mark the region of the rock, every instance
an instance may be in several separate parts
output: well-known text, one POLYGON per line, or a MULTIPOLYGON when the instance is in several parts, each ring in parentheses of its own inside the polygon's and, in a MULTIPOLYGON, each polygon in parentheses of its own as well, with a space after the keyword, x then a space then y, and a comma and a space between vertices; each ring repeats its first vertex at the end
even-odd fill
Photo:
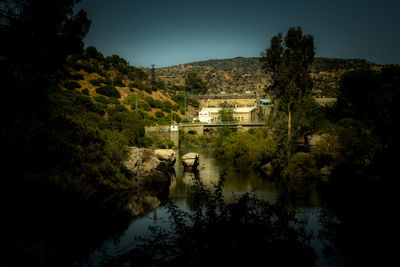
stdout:
POLYGON ((160 163, 157 169, 161 169, 160 170, 169 172, 173 167, 176 161, 176 154, 174 150, 170 149, 158 149, 154 151, 155 156, 160 160, 160 163))
POLYGON ((154 153, 159 160, 166 161, 172 163, 172 165, 175 163, 176 159, 176 154, 174 150, 172 149, 158 149, 154 151, 154 153))
POLYGON ((261 169, 266 175, 271 176, 273 175, 274 171, 274 169, 271 163, 272 162, 270 162, 266 164, 261 167, 261 169))
POLYGON ((130 147, 130 154, 128 159, 125 163, 125 165, 131 172, 133 176, 132 179, 140 186, 145 187, 150 190, 154 190, 158 192, 162 188, 170 185, 170 174, 173 170, 173 166, 176 160, 175 153, 173 150, 167 149, 159 149, 154 151, 151 149, 144 148, 130 147))
POLYGON ((169 188, 171 181, 171 173, 175 173, 173 167, 176 160, 176 155, 174 151, 170 149, 160 149, 154 150, 146 148, 129 147, 129 156, 125 163, 125 165, 132 175, 131 180, 137 185, 138 189, 127 207, 134 216, 138 216, 156 208, 160 203, 159 199, 168 196, 169 188))
POLYGON ((199 165, 199 154, 191 152, 186 154, 182 157, 182 162, 185 169, 186 170, 197 170, 197 166, 199 165))

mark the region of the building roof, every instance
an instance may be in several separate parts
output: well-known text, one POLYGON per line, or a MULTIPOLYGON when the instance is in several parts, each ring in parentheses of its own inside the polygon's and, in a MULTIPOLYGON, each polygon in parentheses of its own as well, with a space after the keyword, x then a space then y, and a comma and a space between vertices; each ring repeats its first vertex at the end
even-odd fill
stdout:
MULTIPOLYGON (((233 111, 235 113, 247 113, 252 111, 257 108, 253 107, 237 107, 239 108, 234 108, 233 111)), ((217 113, 223 108, 201 108, 203 109, 199 112, 202 113, 206 112, 211 113, 217 113)))
POLYGON ((250 112, 255 109, 257 108, 254 107, 240 107, 233 109, 234 113, 245 113, 250 112))

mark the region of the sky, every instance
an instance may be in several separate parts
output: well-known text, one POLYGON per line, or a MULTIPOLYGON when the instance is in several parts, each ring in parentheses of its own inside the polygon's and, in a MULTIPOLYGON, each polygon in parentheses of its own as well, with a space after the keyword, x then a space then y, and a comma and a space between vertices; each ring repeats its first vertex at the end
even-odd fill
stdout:
POLYGON ((94 46, 106 56, 117 54, 124 58, 133 66, 149 67, 154 63, 157 68, 210 59, 221 59, 239 57, 256 57, 269 46, 270 39, 279 32, 285 34, 290 27, 302 27, 304 34, 310 34, 314 36, 317 57, 346 58, 361 58, 379 64, 400 64, 400 0, 382 0, 378 1, 364 0, 246 0, 240 1, 232 0, 83 0, 76 8, 85 10, 92 21, 90 30, 84 41, 86 46, 94 46))

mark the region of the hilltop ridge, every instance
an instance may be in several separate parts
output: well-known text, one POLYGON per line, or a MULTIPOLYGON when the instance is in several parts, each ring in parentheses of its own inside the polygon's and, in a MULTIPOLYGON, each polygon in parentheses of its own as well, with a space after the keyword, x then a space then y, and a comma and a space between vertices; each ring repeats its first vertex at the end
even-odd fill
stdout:
MULTIPOLYGON (((230 59, 213 59, 160 68, 156 70, 157 77, 168 85, 184 85, 186 75, 191 72, 196 72, 201 78, 207 82, 208 92, 216 94, 222 91, 229 93, 243 93, 247 91, 254 92, 259 84, 262 93, 267 93, 269 87, 272 83, 271 76, 265 73, 262 69, 262 65, 259 60, 259 57, 237 57, 230 59)), ((346 72, 357 69, 379 69, 379 66, 363 59, 348 59, 326 58, 319 57, 315 59, 311 69, 311 75, 314 81, 313 95, 319 97, 335 97, 341 75, 346 72)))

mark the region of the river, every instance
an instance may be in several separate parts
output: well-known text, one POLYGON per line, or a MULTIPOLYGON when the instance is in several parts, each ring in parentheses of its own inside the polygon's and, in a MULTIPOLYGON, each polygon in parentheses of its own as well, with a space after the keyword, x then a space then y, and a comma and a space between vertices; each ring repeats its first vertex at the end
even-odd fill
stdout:
MULTIPOLYGON (((175 166, 175 175, 172 176, 169 193, 171 198, 176 202, 179 207, 190 212, 191 205, 190 198, 190 190, 191 180, 193 173, 184 172, 180 157, 189 152, 195 152, 199 154, 200 169, 199 174, 201 180, 205 186, 210 187, 217 183, 222 170, 226 170, 226 179, 224 185, 223 194, 225 201, 232 201, 240 195, 249 192, 254 192, 258 198, 274 203, 282 197, 282 192, 274 181, 269 179, 261 173, 253 170, 247 167, 238 167, 233 166, 228 162, 224 162, 216 160, 213 155, 214 150, 210 148, 192 148, 177 150, 177 160, 175 166)), ((148 226, 157 226, 167 229, 171 228, 168 222, 168 213, 164 207, 160 206, 155 210, 144 216, 133 220, 127 229, 122 235, 111 240, 105 241, 101 248, 91 252, 85 261, 77 263, 77 265, 90 266, 97 266, 102 265, 103 261, 108 259, 112 259, 123 253, 128 251, 136 246, 138 241, 134 238, 150 234, 148 226)), ((298 215, 308 220, 307 229, 313 232, 313 238, 311 241, 311 245, 320 258, 316 261, 316 266, 330 266, 326 260, 322 257, 322 246, 321 242, 318 238, 318 233, 321 228, 318 221, 319 216, 322 210, 318 195, 313 189, 292 198, 288 201, 290 206, 298 211, 298 215)))

